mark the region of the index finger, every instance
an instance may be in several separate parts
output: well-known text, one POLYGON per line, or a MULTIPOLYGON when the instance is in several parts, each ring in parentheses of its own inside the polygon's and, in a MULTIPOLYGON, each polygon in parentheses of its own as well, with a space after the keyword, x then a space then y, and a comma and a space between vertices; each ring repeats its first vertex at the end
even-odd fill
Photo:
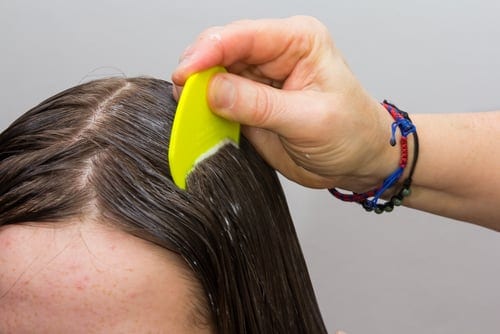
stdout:
POLYGON ((223 65, 233 73, 236 68, 242 70, 247 66, 258 66, 263 76, 276 79, 282 79, 289 75, 299 60, 309 54, 313 47, 315 39, 318 38, 318 27, 326 30, 322 24, 312 17, 297 16, 285 19, 274 19, 237 21, 222 27, 216 27, 210 28, 203 32, 185 54, 181 62, 173 73, 172 80, 177 85, 182 86, 190 75, 216 65, 223 65))

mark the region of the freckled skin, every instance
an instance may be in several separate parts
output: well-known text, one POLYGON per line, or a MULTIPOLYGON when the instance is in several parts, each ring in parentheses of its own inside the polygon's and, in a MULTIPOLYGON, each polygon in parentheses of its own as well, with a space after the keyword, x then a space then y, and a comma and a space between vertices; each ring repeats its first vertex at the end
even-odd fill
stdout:
POLYGON ((200 328, 193 323, 193 290, 202 293, 193 281, 188 279, 187 268, 179 256, 105 224, 85 221, 72 221, 67 224, 56 223, 6 226, 0 228, 0 333, 195 333, 203 334, 214 332, 209 328, 200 328))

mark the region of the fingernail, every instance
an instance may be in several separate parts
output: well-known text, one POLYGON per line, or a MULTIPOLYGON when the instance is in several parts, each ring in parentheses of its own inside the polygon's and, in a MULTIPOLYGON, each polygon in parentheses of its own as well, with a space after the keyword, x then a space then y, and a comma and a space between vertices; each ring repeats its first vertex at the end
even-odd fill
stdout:
POLYGON ((174 99, 178 101, 182 90, 182 87, 178 86, 174 84, 172 86, 172 91, 174 99))
POLYGON ((182 53, 179 59, 179 61, 180 63, 183 59, 188 57, 193 53, 194 49, 192 44, 188 46, 187 46, 182 53))
POLYGON ((190 59, 192 59, 195 52, 193 45, 189 45, 183 52, 179 58, 178 64, 180 64, 177 66, 181 67, 186 64, 187 64, 190 59))
POLYGON ((210 92, 211 100, 214 108, 220 111, 229 110, 233 108, 236 98, 236 89, 233 83, 225 77, 218 75, 212 79, 211 87, 210 92))
POLYGON ((187 57, 180 59, 179 63, 177 67, 178 69, 181 68, 186 67, 189 63, 192 58, 188 56, 189 57, 187 57))

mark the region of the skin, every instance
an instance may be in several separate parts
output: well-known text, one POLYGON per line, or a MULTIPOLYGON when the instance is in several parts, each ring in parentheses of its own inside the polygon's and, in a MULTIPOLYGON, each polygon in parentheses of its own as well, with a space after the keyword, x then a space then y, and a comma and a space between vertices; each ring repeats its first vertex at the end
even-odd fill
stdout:
MULTIPOLYGON (((324 25, 312 17, 297 16, 285 19, 271 20, 240 21, 221 27, 210 28, 200 34, 196 41, 185 51, 178 66, 173 73, 174 95, 178 97, 188 76, 195 72, 217 65, 225 66, 231 73, 214 75, 209 85, 208 100, 213 111, 221 116, 245 124, 243 131, 267 162, 291 180, 308 187, 321 188, 339 187, 351 191, 364 192, 377 187, 397 167, 400 149, 389 146, 391 118, 379 102, 369 95, 351 72, 324 25)), ((411 114, 420 138, 420 153, 413 180, 412 195, 403 203, 409 207, 468 222, 500 231, 500 172, 500 156, 498 147, 500 142, 500 110, 480 113, 446 114, 411 114)), ((410 136, 409 147, 413 153, 413 140, 410 136)))
POLYGON ((212 333, 209 326, 203 325, 195 310, 196 295, 201 293, 200 287, 195 284, 181 258, 173 253, 105 224, 88 221, 73 220, 63 223, 29 224, 7 226, 0 228, 0 313, 0 333, 212 333))

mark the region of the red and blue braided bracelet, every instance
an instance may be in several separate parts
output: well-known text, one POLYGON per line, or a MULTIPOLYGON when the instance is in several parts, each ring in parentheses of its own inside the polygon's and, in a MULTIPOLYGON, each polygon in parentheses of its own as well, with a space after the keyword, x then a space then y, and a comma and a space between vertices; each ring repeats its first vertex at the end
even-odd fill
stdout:
POLYGON ((395 206, 400 206, 404 198, 412 194, 410 189, 415 168, 418 159, 419 145, 418 136, 415 127, 407 113, 399 109, 394 105, 385 100, 382 104, 390 114, 394 120, 391 127, 391 133, 390 146, 396 146, 396 129, 399 128, 401 133, 400 143, 401 149, 401 155, 398 167, 383 182, 381 186, 365 193, 357 193, 345 194, 334 188, 328 189, 332 195, 341 200, 351 202, 356 202, 362 205, 368 211, 373 211, 379 214, 383 212, 391 212, 395 206), (414 138, 414 146, 413 159, 408 177, 404 180, 401 189, 388 201, 381 203, 380 198, 382 194, 397 183, 401 177, 408 163, 408 140, 407 138, 411 133, 414 138))

